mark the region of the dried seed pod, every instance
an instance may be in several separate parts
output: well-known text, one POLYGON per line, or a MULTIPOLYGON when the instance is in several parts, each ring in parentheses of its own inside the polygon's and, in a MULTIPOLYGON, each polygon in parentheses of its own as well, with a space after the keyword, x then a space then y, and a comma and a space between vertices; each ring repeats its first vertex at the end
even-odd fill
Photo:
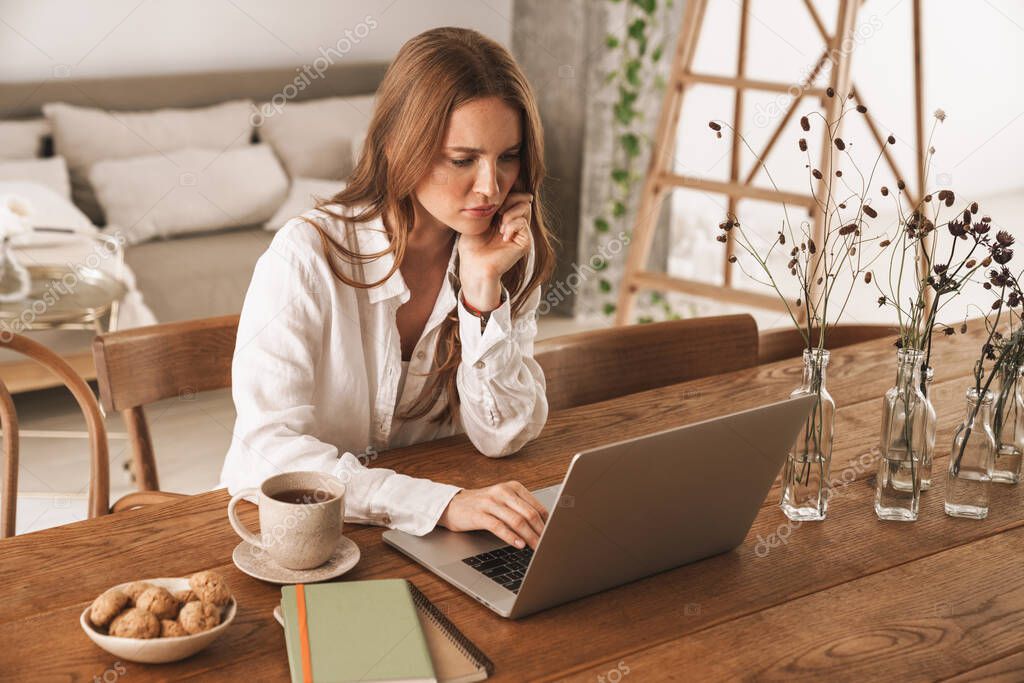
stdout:
POLYGON ((826 95, 830 98, 834 97, 835 96, 835 92, 833 88, 829 86, 826 90, 826 95))
POLYGON ((875 210, 869 205, 863 205, 863 212, 871 218, 877 218, 878 215, 876 210, 875 210))
POLYGON ((821 172, 817 169, 813 169, 812 174, 815 179, 821 180, 823 177, 821 172))
POLYGON ((881 248, 885 248, 891 244, 891 240, 882 240, 879 245, 881 248))
POLYGON ((895 137, 891 134, 890 134, 887 139, 887 143, 891 145, 895 144, 897 142, 896 141, 895 137))
POLYGON ((800 119, 800 123, 801 127, 805 132, 810 130, 810 125, 809 120, 807 116, 802 116, 800 119))
POLYGON ((872 280, 872 273, 873 272, 869 271, 865 273, 864 280, 866 284, 870 284, 872 280))
POLYGON ((800 138, 798 143, 800 151, 806 152, 808 148, 807 142, 805 138, 800 138))
POLYGON ((862 105, 863 104, 858 104, 856 108, 857 111, 862 114, 866 114, 868 110, 867 110, 866 106, 862 105))
POLYGON ((888 196, 889 192, 888 188, 886 186, 882 186, 880 190, 881 195, 884 196, 888 196))
POLYGON ((841 151, 846 150, 846 144, 841 138, 837 137, 834 141, 836 147, 841 151))
POLYGON ((717 132, 722 130, 721 129, 721 125, 718 123, 714 121, 709 121, 709 126, 712 130, 717 132))

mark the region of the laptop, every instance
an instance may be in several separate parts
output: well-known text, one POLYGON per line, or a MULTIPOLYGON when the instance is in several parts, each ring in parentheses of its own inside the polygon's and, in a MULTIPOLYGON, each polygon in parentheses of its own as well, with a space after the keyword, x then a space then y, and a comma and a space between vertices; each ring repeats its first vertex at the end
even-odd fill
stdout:
POLYGON ((728 551, 743 542, 805 419, 815 396, 804 396, 576 453, 561 484, 532 491, 550 513, 536 549, 516 549, 487 531, 453 532, 439 527, 422 537, 390 529, 383 534, 383 540, 504 617, 517 618, 641 578, 728 551))

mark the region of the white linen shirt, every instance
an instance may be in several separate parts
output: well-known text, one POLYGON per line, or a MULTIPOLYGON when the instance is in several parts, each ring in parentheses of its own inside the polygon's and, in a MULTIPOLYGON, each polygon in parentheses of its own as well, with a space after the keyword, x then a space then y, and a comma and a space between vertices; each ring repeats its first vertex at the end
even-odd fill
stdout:
MULTIPOLYGON (((371 464, 378 450, 395 448, 465 432, 476 448, 487 457, 502 457, 516 452, 542 431, 548 412, 543 372, 533 356, 540 288, 535 289, 513 324, 508 291, 503 287, 504 303, 493 311, 485 327, 461 304, 456 267, 457 235, 446 276, 410 362, 402 396, 397 395, 402 366, 400 337, 396 321, 397 310, 411 295, 398 269, 382 284, 369 290, 346 285, 332 274, 316 230, 297 217, 284 224, 257 263, 242 308, 232 368, 232 394, 237 413, 233 436, 221 473, 221 483, 232 495, 284 471, 311 470, 330 472, 347 483, 345 520, 387 526, 421 536, 431 530, 460 487, 407 476, 371 464), (428 421, 444 406, 444 394, 425 417, 404 421, 394 415, 417 398, 433 362, 439 326, 457 301, 462 352, 456 381, 461 403, 458 417, 448 426, 428 421)), ((356 225, 315 210, 303 214, 317 221, 335 241, 360 254, 378 253, 390 244, 381 220, 356 225)), ((361 282, 381 281, 395 262, 391 253, 361 265, 332 257, 339 271, 361 282)), ((535 256, 530 252, 524 284, 532 274, 535 256)))

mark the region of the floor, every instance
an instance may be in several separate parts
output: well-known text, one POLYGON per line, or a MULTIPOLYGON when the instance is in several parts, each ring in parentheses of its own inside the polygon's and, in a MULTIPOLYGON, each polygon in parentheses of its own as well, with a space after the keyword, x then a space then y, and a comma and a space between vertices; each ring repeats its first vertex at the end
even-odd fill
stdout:
MULTIPOLYGON (((89 457, 84 421, 75 401, 65 390, 59 388, 15 395, 20 430, 68 430, 78 434, 70 437, 22 437, 19 462, 19 492, 16 533, 21 534, 84 519, 87 508, 89 457)), ((218 482, 221 465, 230 443, 235 414, 229 389, 162 401, 146 409, 158 461, 161 489, 192 494, 214 488, 218 482)), ((110 415, 106 421, 110 437, 110 471, 111 501, 135 489, 126 467, 131 453, 124 435, 124 424, 119 415, 110 415)), ((582 323, 570 318, 552 316, 540 320, 537 338, 551 337, 600 326, 602 322, 582 323)))

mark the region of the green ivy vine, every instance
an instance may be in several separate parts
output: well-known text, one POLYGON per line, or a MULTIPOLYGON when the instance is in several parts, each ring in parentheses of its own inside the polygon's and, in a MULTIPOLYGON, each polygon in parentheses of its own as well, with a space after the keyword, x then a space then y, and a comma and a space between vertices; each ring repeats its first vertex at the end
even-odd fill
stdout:
MULTIPOLYGON (((610 232, 614 224, 631 235, 632 226, 623 224, 630 205, 636 195, 645 170, 638 167, 641 154, 652 142, 639 126, 644 120, 643 113, 635 107, 640 94, 649 84, 659 91, 664 91, 665 81, 655 66, 663 58, 665 45, 663 40, 651 48, 650 42, 653 29, 657 21, 658 0, 608 0, 614 4, 626 2, 626 19, 621 36, 610 33, 605 37, 605 48, 619 53, 619 66, 605 75, 605 87, 617 89, 617 99, 613 105, 612 135, 618 150, 613 155, 613 167, 610 173, 613 190, 601 214, 593 220, 593 226, 599 236, 610 232)), ((602 309, 605 316, 611 316, 616 312, 615 294, 612 282, 603 275, 598 282, 599 289, 604 298, 602 309)), ((669 320, 680 318, 662 293, 651 291, 649 295, 651 303, 660 306, 669 320)), ((594 268, 600 272, 607 268, 607 261, 603 260, 594 268)), ((638 322, 653 322, 652 316, 640 316, 638 322)), ((672 0, 663 0, 665 7, 672 7, 672 0)))

